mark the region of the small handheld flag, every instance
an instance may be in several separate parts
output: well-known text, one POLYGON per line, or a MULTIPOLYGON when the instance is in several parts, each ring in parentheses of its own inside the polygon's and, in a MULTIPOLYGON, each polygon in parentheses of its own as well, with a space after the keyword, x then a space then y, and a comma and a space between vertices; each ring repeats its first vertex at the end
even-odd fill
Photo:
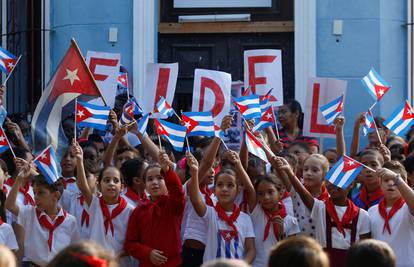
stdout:
POLYGON ((76 111, 75 122, 77 127, 88 127, 100 130, 105 131, 108 118, 109 117, 110 107, 106 106, 101 106, 92 104, 85 102, 77 101, 76 106, 76 111))
POLYGON ((7 111, 2 104, 0 107, 0 126, 3 126, 3 124, 7 116, 7 111))
POLYGON ((272 127, 274 124, 275 119, 274 116, 273 111, 271 106, 264 111, 264 112, 259 120, 256 120, 256 123, 253 129, 254 132, 263 130, 264 129, 268 127, 272 127))
POLYGON ((249 152, 258 157, 264 161, 268 163, 267 157, 265 152, 263 144, 249 131, 246 131, 245 138, 246 145, 249 152))
POLYGON ((175 113, 175 112, 171 106, 166 100, 162 95, 157 103, 155 108, 154 113, 159 113, 165 115, 165 116, 170 117, 174 115, 175 113))
POLYGON ((363 128, 363 132, 365 136, 369 133, 374 131, 375 129, 375 123, 373 115, 370 109, 367 113, 366 111, 364 115, 365 118, 363 128))
POLYGON ((118 86, 119 86, 126 89, 127 87, 128 89, 128 80, 127 73, 121 72, 120 71, 117 82, 118 86))
POLYGON ((214 123, 213 117, 211 112, 186 112, 182 113, 182 121, 187 128, 188 137, 189 136, 206 136, 208 137, 215 136, 214 123))
POLYGON ((250 95, 237 98, 234 98, 234 103, 240 112, 244 119, 248 120, 256 118, 261 116, 261 111, 260 107, 259 96, 257 95, 250 94, 250 95))
POLYGON ((344 101, 344 95, 341 95, 341 96, 330 102, 320 107, 321 112, 328 124, 332 124, 337 117, 342 113, 344 101))
POLYGON ((155 122, 158 135, 165 137, 176 151, 182 152, 186 135, 187 129, 185 126, 183 126, 165 121, 160 119, 154 119, 155 122))
POLYGON ((271 93, 273 89, 271 89, 264 95, 260 95, 259 98, 260 107, 262 112, 264 112, 269 107, 273 106, 272 104, 277 100, 271 93))
POLYGON ((143 136, 146 132, 147 126, 148 125, 149 117, 151 113, 148 113, 146 114, 142 117, 138 123, 138 130, 143 136))
POLYGON ((391 116, 384 121, 384 125, 393 132, 397 135, 402 136, 409 130, 414 123, 414 113, 411 107, 408 102, 409 101, 406 101, 399 106, 395 109, 395 110, 391 115, 391 116))
POLYGON ((48 146, 45 150, 38 155, 34 160, 34 162, 37 166, 40 171, 46 179, 46 180, 49 184, 53 184, 54 183, 58 180, 59 176, 58 167, 58 163, 55 152, 52 146, 48 146))
POLYGON ((10 148, 14 157, 15 157, 14 152, 12 148, 4 131, 2 127, 0 127, 0 153, 2 153, 8 149, 10 148))
POLYGON ((341 188, 346 189, 363 169, 364 165, 357 161, 345 155, 341 157, 329 171, 326 176, 325 179, 336 186, 341 188))
POLYGON ((123 108, 123 112, 120 119, 120 123, 123 125, 131 123, 134 119, 134 115, 138 115, 142 114, 142 110, 138 104, 138 103, 134 97, 131 97, 126 103, 123 108))
POLYGON ((1 47, 0 48, 0 70, 6 74, 7 75, 9 75, 13 70, 17 63, 18 59, 17 57, 5 49, 1 47))
POLYGON ((384 94, 391 88, 389 84, 385 82, 381 76, 372 68, 369 72, 361 81, 364 86, 368 92, 377 102, 380 101, 384 94))

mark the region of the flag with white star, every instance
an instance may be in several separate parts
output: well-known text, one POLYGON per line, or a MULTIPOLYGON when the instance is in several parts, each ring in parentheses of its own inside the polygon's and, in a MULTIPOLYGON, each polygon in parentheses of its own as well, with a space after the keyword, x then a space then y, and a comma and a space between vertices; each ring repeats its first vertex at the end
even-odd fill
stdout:
POLYGON ((334 120, 341 114, 343 110, 344 100, 344 95, 341 95, 341 96, 326 104, 320 107, 321 112, 328 124, 333 124, 334 120))
POLYGON ((76 127, 87 127, 97 129, 102 131, 106 130, 107 121, 109 117, 110 107, 106 106, 101 106, 92 104, 85 102, 77 101, 76 112, 76 127))
POLYGON ((17 64, 17 57, 5 49, 1 47, 0 48, 0 70, 6 74, 7 75, 9 75, 17 64))
POLYGON ((409 131, 411 127, 414 123, 414 113, 411 106, 409 105, 408 101, 405 101, 405 102, 398 106, 391 115, 391 116, 384 121, 383 124, 395 134, 401 136, 405 136, 408 130, 409 131))
POLYGON ((172 146, 176 151, 181 152, 182 152, 186 135, 187 130, 185 126, 183 126, 165 121, 160 119, 154 119, 154 121, 156 125, 157 134, 164 137, 172 146))
POLYGON ((361 163, 345 155, 341 157, 329 171, 326 176, 325 179, 336 186, 345 189, 349 186, 362 170, 363 166, 361 163))
POLYGON ((182 115, 182 121, 184 126, 187 127, 187 135, 190 136, 202 136, 211 137, 215 136, 214 126, 214 122, 213 117, 211 112, 183 112, 182 115))
POLYGON ((123 108, 123 112, 120 119, 120 123, 123 125, 129 124, 130 123, 134 120, 134 116, 142 114, 142 110, 139 105, 135 97, 131 97, 126 103, 123 108))
POLYGON ((263 112, 261 117, 260 118, 255 120, 255 125, 253 129, 254 132, 263 130, 264 129, 268 127, 272 127, 274 124, 275 120, 272 108, 270 105, 267 109, 268 110, 261 111, 263 112))
POLYGON ((376 101, 380 101, 381 99, 384 95, 391 87, 372 67, 369 72, 361 81, 364 86, 368 92, 374 99, 376 101))
POLYGON ((2 153, 10 148, 10 143, 9 143, 4 131, 2 127, 0 127, 0 153, 2 153))
POLYGON ((49 145, 46 149, 35 158, 34 162, 37 166, 42 175, 46 178, 46 181, 50 184, 52 184, 56 182, 60 176, 59 170, 58 167, 58 163, 54 149, 50 146, 49 145))

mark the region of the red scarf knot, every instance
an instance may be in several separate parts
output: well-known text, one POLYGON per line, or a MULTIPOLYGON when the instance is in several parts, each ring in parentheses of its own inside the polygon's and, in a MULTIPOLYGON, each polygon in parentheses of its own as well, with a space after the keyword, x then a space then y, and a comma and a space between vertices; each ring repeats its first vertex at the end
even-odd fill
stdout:
POLYGON ((346 235, 345 231, 344 226, 349 225, 353 220, 353 219, 359 215, 359 208, 349 199, 347 199, 347 207, 345 212, 342 218, 342 220, 339 220, 339 218, 333 202, 330 198, 325 203, 326 208, 327 212, 330 217, 334 222, 335 223, 338 230, 344 237, 344 239, 346 235))
POLYGON ((236 227, 234 223, 236 221, 240 214, 240 208, 235 204, 234 204, 232 213, 229 217, 226 213, 220 204, 217 201, 217 203, 214 207, 219 219, 223 220, 228 226, 232 228, 232 236, 238 238, 238 232, 236 227))
MULTIPOLYGON (((126 193, 125 191, 125 196, 126 196, 130 199, 136 203, 138 203, 141 199, 141 197, 134 191, 133 190, 133 189, 128 186, 127 185, 126 193)), ((145 197, 145 193, 144 191, 144 195, 145 197)))
POLYGON ((62 178, 62 182, 65 190, 66 188, 67 190, 67 186, 72 183, 75 183, 76 181, 76 179, 74 178, 62 178))
POLYGON ((114 226, 112 220, 113 219, 117 216, 126 208, 127 204, 123 197, 119 197, 119 202, 117 206, 113 209, 111 213, 110 214, 109 209, 102 196, 99 200, 100 201, 100 205, 104 219, 105 234, 107 235, 108 231, 109 226, 113 237, 114 235, 114 226))
POLYGON ((365 207, 370 208, 375 201, 383 197, 383 193, 380 187, 374 192, 370 195, 369 200, 368 197, 368 192, 366 187, 364 186, 362 186, 360 190, 359 198, 360 198, 363 203, 364 203, 365 207))
POLYGON ((58 215, 58 216, 53 224, 46 218, 49 216, 43 213, 43 215, 40 210, 36 208, 36 213, 39 223, 42 227, 47 229, 49 231, 49 235, 48 242, 49 251, 51 251, 53 239, 53 235, 54 231, 57 227, 63 223, 67 215, 67 212, 61 209, 63 213, 63 215, 58 215))
POLYGON ((404 199, 401 198, 395 202, 394 203, 389 213, 387 213, 387 210, 386 203, 385 199, 382 199, 379 203, 378 207, 379 213, 384 220, 383 232, 384 234, 386 229, 391 236, 391 228, 389 222, 394 215, 401 209, 405 202, 404 199))
POLYGON ((204 187, 200 187, 200 191, 204 196, 205 197, 205 201, 206 205, 210 206, 214 206, 213 202, 211 197, 213 193, 211 189, 210 190, 206 184, 204 187))
POLYGON ((273 212, 263 209, 265 214, 267 218, 267 221, 264 232, 264 236, 263 241, 264 241, 268 238, 270 231, 270 226, 272 225, 273 227, 274 235, 277 240, 279 240, 279 231, 278 227, 275 223, 271 222, 278 216, 282 217, 280 218, 285 218, 287 215, 286 209, 284 204, 280 201, 278 204, 278 208, 273 212))
POLYGON ((285 191, 282 196, 281 195, 280 201, 282 201, 287 198, 289 197, 289 192, 287 191, 285 191))
POLYGON ((89 222, 90 218, 88 213, 84 207, 83 204, 84 206, 84 197, 82 194, 79 198, 80 204, 82 207, 81 222, 81 226, 83 226, 86 222, 86 226, 88 229, 89 225, 89 222))

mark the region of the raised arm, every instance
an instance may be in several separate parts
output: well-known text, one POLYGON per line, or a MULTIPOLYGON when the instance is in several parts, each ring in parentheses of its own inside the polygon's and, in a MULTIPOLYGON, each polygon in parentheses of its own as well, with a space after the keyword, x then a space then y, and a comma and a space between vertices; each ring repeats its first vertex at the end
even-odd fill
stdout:
POLYGON ((267 136, 269 143, 270 148, 274 154, 277 154, 283 150, 283 143, 279 140, 277 139, 272 127, 268 127, 264 129, 264 130, 267 136))
POLYGON ((15 137, 16 142, 18 142, 15 145, 29 151, 31 150, 27 143, 26 142, 22 133, 21 129, 18 124, 13 122, 8 118, 6 118, 5 124, 7 127, 10 133, 12 133, 15 137))
POLYGON ((194 156, 190 153, 187 153, 187 164, 189 165, 190 169, 191 178, 189 182, 189 194, 191 202, 198 216, 202 217, 206 214, 207 208, 206 204, 203 202, 200 191, 199 187, 198 174, 199 174, 198 169, 198 163, 194 156))
POLYGON ((275 160, 275 164, 276 163, 274 167, 278 170, 284 171, 288 177, 292 185, 295 189, 295 190, 300 196, 306 207, 310 210, 312 210, 315 201, 312 195, 304 186, 296 176, 288 163, 284 158, 279 157, 275 160))
POLYGON ((344 116, 340 115, 334 121, 335 128, 336 134, 336 144, 338 156, 340 157, 346 154, 346 150, 344 136, 343 128, 345 121, 345 120, 344 116))
POLYGON ((266 153, 269 163, 271 164, 278 177, 280 177, 284 184, 287 191, 288 192, 290 192, 292 187, 290 180, 287 175, 283 170, 275 168, 276 165, 277 167, 277 161, 278 157, 270 155, 271 154, 266 153))
POLYGON ((20 158, 16 158, 15 161, 16 166, 17 170, 17 176, 13 179, 15 179, 14 183, 9 193, 5 202, 5 206, 13 215, 18 216, 19 212, 19 207, 16 202, 20 186, 23 184, 24 178, 24 177, 28 177, 31 173, 32 172, 32 168, 30 164, 25 160, 20 158))
POLYGON ((360 133, 359 135, 361 125, 363 124, 365 120, 365 116, 364 113, 360 113, 357 118, 354 125, 353 134, 350 151, 350 157, 354 158, 358 152, 359 148, 360 137, 360 133))
POLYGON ((128 131, 128 130, 127 126, 121 126, 115 130, 115 134, 112 139, 110 143, 107 148, 103 157, 104 166, 108 166, 113 165, 113 160, 115 153, 116 150, 120 141, 123 137, 128 131))
POLYGON ((235 171, 238 178, 241 182, 243 186, 244 190, 246 190, 247 194, 247 200, 250 211, 253 211, 257 203, 256 197, 256 193, 250 178, 245 170, 242 165, 239 157, 237 153, 234 151, 229 150, 227 153, 227 157, 230 162, 234 165, 235 171))
POLYGON ((77 172, 77 180, 76 178, 77 185, 83 196, 88 206, 90 206, 90 205, 92 201, 93 195, 91 190, 86 179, 86 176, 84 168, 83 159, 83 151, 82 149, 76 141, 72 142, 71 152, 73 156, 75 156, 76 160, 77 168, 76 166, 77 172))

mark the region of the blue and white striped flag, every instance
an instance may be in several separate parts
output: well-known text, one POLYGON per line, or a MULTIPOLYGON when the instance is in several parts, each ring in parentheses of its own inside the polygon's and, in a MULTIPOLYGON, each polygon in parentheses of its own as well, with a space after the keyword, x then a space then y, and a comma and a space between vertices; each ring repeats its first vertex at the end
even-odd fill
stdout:
POLYGON ((367 113, 366 111, 364 115, 365 119, 364 121, 363 130, 364 136, 365 136, 369 133, 374 131, 375 129, 375 123, 373 115, 371 111, 369 110, 367 113))
POLYGON ((138 124, 138 131, 143 135, 147 134, 146 133, 147 125, 148 125, 149 117, 151 113, 148 113, 144 115, 143 116, 139 121, 138 124))
POLYGON ((35 158, 34 162, 37 166, 40 171, 45 178, 48 183, 51 184, 55 183, 58 179, 60 175, 58 169, 58 163, 55 152, 51 145, 49 146, 35 158))
POLYGON ((213 117, 211 112, 183 112, 182 115, 182 120, 187 129, 188 136, 205 136, 210 137, 215 136, 214 126, 214 122, 213 117))
POLYGON ((234 98, 234 102, 237 108, 240 112, 243 117, 247 120, 253 119, 261 116, 261 111, 259 97, 258 95, 250 94, 250 95, 237 98, 234 98))
POLYGON ((336 118, 341 114, 343 109, 343 105, 344 95, 341 95, 341 96, 330 102, 320 107, 321 112, 327 122, 331 125, 336 118))
POLYGON ((409 101, 406 101, 396 108, 396 109, 391 115, 390 117, 385 120, 383 124, 389 129, 397 135, 402 136, 406 135, 405 134, 411 127, 414 123, 414 114, 412 109, 408 102, 409 101))
POLYGON ((142 114, 142 110, 139 105, 137 101, 134 97, 131 97, 126 103, 123 108, 123 112, 120 119, 120 123, 123 125, 131 123, 134 119, 134 115, 138 115, 142 114))
POLYGON ((77 101, 76 108, 76 123, 77 127, 87 127, 105 131, 108 118, 109 117, 110 107, 91 104, 86 102, 77 101))
POLYGON ((159 113, 164 115, 165 116, 170 117, 174 115, 174 111, 170 104, 169 104, 163 96, 161 96, 159 101, 157 103, 155 108, 154 113, 159 113))
POLYGON ((329 171, 326 176, 325 179, 336 186, 341 188, 346 189, 358 175, 362 170, 363 167, 361 163, 345 155, 341 157, 329 171))
POLYGON ((391 88, 388 83, 386 83, 380 75, 372 68, 369 72, 361 81, 364 86, 368 92, 376 101, 380 101, 380 100, 387 91, 391 88))
POLYGON ((186 135, 187 127, 165 121, 160 119, 154 119, 157 128, 157 133, 161 136, 165 137, 176 151, 182 152, 186 135))

